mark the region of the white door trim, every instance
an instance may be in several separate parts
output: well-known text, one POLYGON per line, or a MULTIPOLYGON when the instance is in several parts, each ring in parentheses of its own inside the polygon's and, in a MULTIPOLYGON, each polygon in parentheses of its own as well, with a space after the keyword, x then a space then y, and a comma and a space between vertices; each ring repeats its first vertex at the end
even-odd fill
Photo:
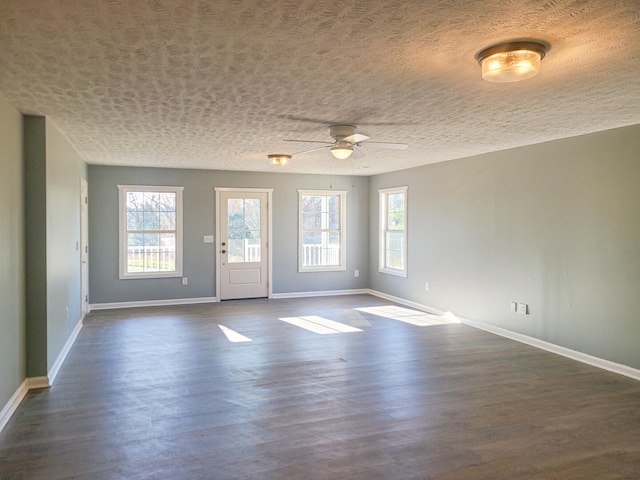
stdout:
POLYGON ((220 196, 221 192, 237 192, 266 193, 268 198, 267 201, 267 213, 268 245, 267 249, 268 253, 268 299, 272 298, 272 207, 272 197, 273 189, 258 188, 214 187, 215 193, 215 205, 214 212, 216 213, 214 246, 215 250, 215 297, 220 302, 221 292, 220 288, 221 284, 221 255, 220 234, 221 226, 220 221, 221 217, 220 206, 220 196))
POLYGON ((80 180, 80 240, 79 244, 80 262, 80 316, 82 321, 90 309, 88 298, 89 294, 88 262, 89 257, 88 252, 88 181, 81 177, 80 180))

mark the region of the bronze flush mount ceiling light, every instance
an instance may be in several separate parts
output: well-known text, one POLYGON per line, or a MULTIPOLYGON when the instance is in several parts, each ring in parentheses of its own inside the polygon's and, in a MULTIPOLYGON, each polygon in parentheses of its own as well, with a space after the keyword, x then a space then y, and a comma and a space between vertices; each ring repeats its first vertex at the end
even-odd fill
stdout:
POLYGON ((282 166, 286 166, 289 162, 291 159, 291 155, 287 154, 268 154, 268 158, 270 162, 271 165, 282 166))
POLYGON ((540 71, 540 63, 549 48, 547 44, 539 41, 514 41, 499 44, 486 48, 476 54, 476 59, 482 68, 482 78, 487 81, 501 83, 522 81, 537 75, 540 71))

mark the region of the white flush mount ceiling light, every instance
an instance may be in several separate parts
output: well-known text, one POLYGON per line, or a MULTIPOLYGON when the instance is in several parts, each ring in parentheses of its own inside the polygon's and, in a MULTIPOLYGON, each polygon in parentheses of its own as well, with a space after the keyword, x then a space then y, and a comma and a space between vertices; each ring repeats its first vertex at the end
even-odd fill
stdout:
POLYGON ((348 158, 352 154, 354 149, 352 146, 344 145, 336 145, 338 146, 331 147, 330 150, 332 154, 336 159, 340 160, 344 160, 348 158))
POLYGON ((538 41, 517 41, 495 45, 482 50, 476 54, 476 59, 482 68, 482 76, 484 80, 497 83, 514 82, 525 80, 534 76, 540 72, 540 63, 548 50, 548 46, 538 41))
POLYGON ((282 166, 286 166, 291 159, 291 155, 285 154, 268 154, 268 158, 270 162, 271 165, 282 166))

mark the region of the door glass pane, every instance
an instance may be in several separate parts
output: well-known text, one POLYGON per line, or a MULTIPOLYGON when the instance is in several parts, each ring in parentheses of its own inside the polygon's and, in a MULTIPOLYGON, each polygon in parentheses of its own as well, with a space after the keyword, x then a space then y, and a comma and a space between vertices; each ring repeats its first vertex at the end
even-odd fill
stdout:
POLYGON ((229 230, 233 230, 242 229, 244 224, 243 199, 228 199, 228 226, 229 230))
POLYGON ((259 262, 261 253, 260 250, 260 231, 247 231, 247 237, 245 240, 245 262, 259 262))
POLYGON ((237 238, 237 236, 242 234, 242 232, 233 232, 229 231, 228 252, 228 263, 240 263, 244 262, 244 247, 243 249, 244 239, 242 238, 237 238))
POLYGON ((245 262, 261 262, 260 239, 261 235, 260 226, 261 217, 260 216, 260 199, 245 199, 245 262))
POLYGON ((228 263, 260 262, 261 258, 260 203, 260 199, 228 199, 228 263))
POLYGON ((248 230, 260 230, 260 199, 245 199, 244 211, 245 213, 245 225, 248 230))

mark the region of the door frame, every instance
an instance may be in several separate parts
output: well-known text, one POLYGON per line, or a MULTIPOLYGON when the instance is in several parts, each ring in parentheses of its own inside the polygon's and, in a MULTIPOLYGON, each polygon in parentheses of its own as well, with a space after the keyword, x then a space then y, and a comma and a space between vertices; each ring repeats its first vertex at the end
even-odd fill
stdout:
POLYGON ((88 272, 89 268, 88 235, 88 184, 87 180, 81 177, 80 180, 80 242, 79 246, 80 256, 80 316, 82 321, 91 308, 88 300, 89 292, 89 283, 88 272))
POLYGON ((214 210, 216 218, 215 223, 215 236, 214 240, 215 256, 215 296, 217 301, 220 301, 221 291, 221 254, 220 235, 221 227, 220 220, 223 213, 221 211, 220 196, 221 192, 236 192, 263 193, 267 193, 267 228, 268 232, 267 241, 267 275, 268 299, 272 298, 272 222, 272 197, 273 189, 263 188, 247 188, 225 187, 214 187, 215 193, 215 206, 214 210))

